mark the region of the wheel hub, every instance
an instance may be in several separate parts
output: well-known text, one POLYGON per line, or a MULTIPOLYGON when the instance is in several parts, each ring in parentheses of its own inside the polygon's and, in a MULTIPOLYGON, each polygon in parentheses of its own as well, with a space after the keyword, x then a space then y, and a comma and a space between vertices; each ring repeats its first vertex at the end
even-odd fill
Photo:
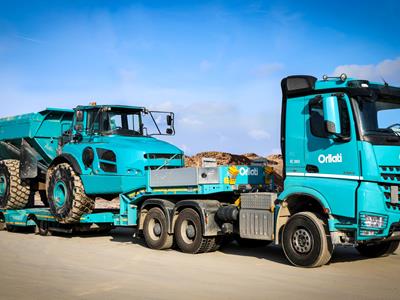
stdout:
POLYGON ((186 234, 189 239, 193 239, 195 236, 195 232, 196 234, 194 226, 190 224, 190 225, 187 226, 186 230, 186 234))
POLYGON ((310 234, 307 230, 303 229, 297 229, 293 235, 292 239, 292 243, 295 250, 300 253, 303 254, 307 253, 311 250, 312 246, 312 239, 310 234))
POLYGON ((160 223, 155 223, 153 228, 153 232, 155 236, 159 237, 161 234, 161 227, 160 223))
POLYGON ((53 194, 55 201, 55 202, 58 207, 63 206, 66 200, 67 196, 67 188, 64 182, 60 181, 58 182, 57 182, 54 188, 53 194))

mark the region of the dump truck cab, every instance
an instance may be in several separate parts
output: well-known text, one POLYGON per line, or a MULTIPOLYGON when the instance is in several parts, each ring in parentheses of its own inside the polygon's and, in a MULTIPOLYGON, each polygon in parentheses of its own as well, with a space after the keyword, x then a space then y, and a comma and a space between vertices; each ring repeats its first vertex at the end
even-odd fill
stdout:
POLYGON ((59 156, 54 160, 53 165, 58 163, 62 160, 67 160, 81 176, 87 195, 101 195, 107 198, 115 197, 124 192, 133 190, 137 188, 145 187, 147 180, 147 171, 161 167, 170 168, 183 167, 183 152, 176 147, 166 142, 152 137, 156 135, 174 135, 174 114, 167 112, 153 112, 142 107, 110 105, 90 105, 88 106, 78 106, 75 110, 72 128, 65 132, 60 143, 59 156), (146 120, 151 122, 156 131, 150 132, 146 125, 146 120))
POLYGON ((381 245, 383 241, 397 240, 400 228, 400 207, 398 197, 398 192, 400 181, 400 128, 398 116, 400 111, 400 89, 384 84, 372 83, 368 81, 349 78, 344 74, 340 77, 325 77, 321 80, 308 76, 292 76, 285 78, 282 82, 283 97, 281 146, 284 157, 284 190, 279 196, 280 210, 277 221, 277 235, 289 217, 301 211, 311 211, 326 220, 333 244, 355 244, 363 247, 381 245))

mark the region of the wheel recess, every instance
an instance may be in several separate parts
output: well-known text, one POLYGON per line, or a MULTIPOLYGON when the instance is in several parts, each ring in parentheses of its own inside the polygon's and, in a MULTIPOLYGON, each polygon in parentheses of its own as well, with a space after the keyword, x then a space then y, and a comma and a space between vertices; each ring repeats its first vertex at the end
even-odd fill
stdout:
POLYGON ((331 259, 333 248, 326 222, 320 217, 310 212, 301 212, 290 217, 283 230, 282 242, 282 246, 286 257, 291 264, 302 267, 318 267, 327 264, 331 259))

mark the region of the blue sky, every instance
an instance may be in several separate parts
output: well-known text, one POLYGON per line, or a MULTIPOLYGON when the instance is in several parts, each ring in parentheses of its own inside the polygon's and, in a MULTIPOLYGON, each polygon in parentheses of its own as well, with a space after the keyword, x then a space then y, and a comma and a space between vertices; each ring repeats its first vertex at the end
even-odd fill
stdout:
POLYGON ((263 155, 279 152, 280 80, 287 75, 306 74, 317 76, 346 72, 354 76, 378 81, 382 75, 390 84, 400 85, 400 60, 399 17, 400 1, 338 1, 334 2, 308 1, 139 1, 8 1, 0 0, 0 101, 2 108, 0 115, 11 115, 40 110, 45 107, 70 107, 95 101, 102 104, 128 104, 175 111, 177 135, 168 140, 184 149, 189 154, 209 150, 227 151, 235 153, 255 152, 263 155))

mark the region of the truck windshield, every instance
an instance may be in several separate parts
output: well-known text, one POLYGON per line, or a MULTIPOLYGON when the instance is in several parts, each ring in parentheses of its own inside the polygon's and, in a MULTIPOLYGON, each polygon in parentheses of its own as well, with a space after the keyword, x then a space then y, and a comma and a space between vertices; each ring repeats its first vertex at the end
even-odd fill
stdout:
POLYGON ((378 142, 380 144, 399 144, 400 140, 400 100, 382 99, 375 97, 358 97, 353 100, 359 120, 360 134, 372 143, 378 142))

